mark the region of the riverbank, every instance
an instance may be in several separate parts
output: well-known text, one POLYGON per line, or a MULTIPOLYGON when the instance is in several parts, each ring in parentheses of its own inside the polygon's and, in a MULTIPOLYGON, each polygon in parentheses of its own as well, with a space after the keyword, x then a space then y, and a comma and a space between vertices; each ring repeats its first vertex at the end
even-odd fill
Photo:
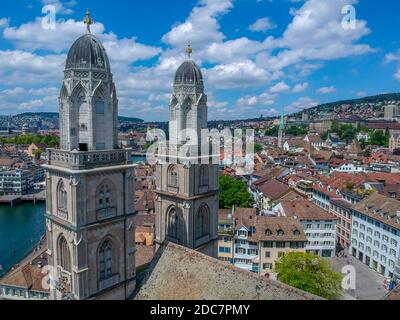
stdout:
POLYGON ((20 262, 25 257, 38 245, 39 241, 45 234, 45 203, 39 203, 35 204, 31 203, 22 203, 17 206, 12 207, 9 205, 0 205, 0 264, 2 267, 0 271, 0 276, 3 275, 11 269, 13 265, 20 262))

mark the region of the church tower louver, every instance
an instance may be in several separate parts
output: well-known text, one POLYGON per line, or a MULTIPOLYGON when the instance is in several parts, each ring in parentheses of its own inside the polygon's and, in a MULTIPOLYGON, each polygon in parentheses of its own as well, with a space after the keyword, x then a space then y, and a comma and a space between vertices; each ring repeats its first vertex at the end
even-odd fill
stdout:
POLYGON ((104 48, 98 39, 91 34, 90 26, 93 22, 88 11, 84 21, 87 26, 87 33, 78 39, 72 46, 68 54, 62 87, 59 101, 61 150, 49 149, 46 170, 46 219, 49 265, 52 267, 56 285, 51 290, 51 299, 125 299, 131 295, 135 287, 135 249, 134 234, 135 230, 133 188, 134 169, 130 157, 130 150, 117 150, 117 126, 118 102, 108 57, 104 48))
POLYGON ((159 246, 165 240, 191 248, 213 257, 217 257, 218 225, 218 210, 219 206, 218 193, 218 163, 213 165, 213 155, 201 155, 201 146, 210 144, 202 139, 202 130, 207 128, 207 97, 204 92, 203 76, 201 70, 190 58, 192 49, 189 45, 187 51, 189 58, 178 69, 175 75, 170 107, 169 136, 169 146, 159 154, 159 161, 156 167, 157 180, 156 185, 156 242, 159 246), (185 144, 188 152, 179 152, 185 144))

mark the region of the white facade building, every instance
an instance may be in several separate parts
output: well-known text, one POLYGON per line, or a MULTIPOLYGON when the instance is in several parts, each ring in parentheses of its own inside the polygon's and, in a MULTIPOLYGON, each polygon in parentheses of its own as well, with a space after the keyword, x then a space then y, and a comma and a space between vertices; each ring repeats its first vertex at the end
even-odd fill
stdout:
POLYGON ((332 257, 335 255, 336 241, 336 229, 337 219, 331 214, 323 210, 308 200, 282 201, 273 208, 272 210, 277 216, 297 218, 303 227, 307 237, 306 251, 311 252, 322 257, 332 257))
POLYGON ((352 255, 376 271, 387 277, 391 278, 394 276, 396 263, 398 263, 400 256, 400 202, 394 199, 378 194, 374 194, 352 207, 352 230, 350 251, 352 255))

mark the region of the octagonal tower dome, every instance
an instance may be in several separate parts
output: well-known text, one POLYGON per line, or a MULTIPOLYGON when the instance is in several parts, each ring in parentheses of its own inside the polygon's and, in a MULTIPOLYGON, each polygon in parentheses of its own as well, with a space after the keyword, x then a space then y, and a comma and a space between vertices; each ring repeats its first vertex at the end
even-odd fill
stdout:
POLYGON ((76 40, 69 51, 66 63, 66 70, 71 69, 98 69, 102 71, 111 72, 109 60, 105 49, 99 40, 89 32, 76 40))

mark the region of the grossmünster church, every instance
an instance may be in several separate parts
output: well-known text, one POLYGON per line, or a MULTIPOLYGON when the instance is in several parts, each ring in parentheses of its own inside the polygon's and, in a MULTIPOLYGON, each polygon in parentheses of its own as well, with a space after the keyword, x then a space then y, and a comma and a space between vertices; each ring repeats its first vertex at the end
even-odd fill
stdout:
MULTIPOLYGON (((88 10, 84 21, 87 27, 86 33, 74 42, 68 53, 59 100, 60 124, 60 150, 49 149, 46 170, 46 226, 49 263, 54 284, 51 288, 51 299, 59 300, 112 299, 124 300, 129 299, 253 299, 257 296, 263 299, 309 299, 314 297, 306 293, 245 272, 217 259, 218 223, 218 165, 199 161, 193 161, 193 157, 182 156, 182 161, 172 161, 168 151, 160 155, 163 160, 156 165, 156 255, 143 276, 137 278, 135 267, 135 250, 134 166, 131 161, 130 150, 118 149, 118 108, 117 85, 113 80, 112 69, 105 48, 89 29, 93 21, 88 10)), ((188 138, 180 133, 189 128, 200 136, 200 130, 207 128, 207 99, 204 80, 200 69, 190 58, 191 49, 188 58, 177 70, 173 83, 173 90, 170 107, 170 150, 177 150, 188 138)))

